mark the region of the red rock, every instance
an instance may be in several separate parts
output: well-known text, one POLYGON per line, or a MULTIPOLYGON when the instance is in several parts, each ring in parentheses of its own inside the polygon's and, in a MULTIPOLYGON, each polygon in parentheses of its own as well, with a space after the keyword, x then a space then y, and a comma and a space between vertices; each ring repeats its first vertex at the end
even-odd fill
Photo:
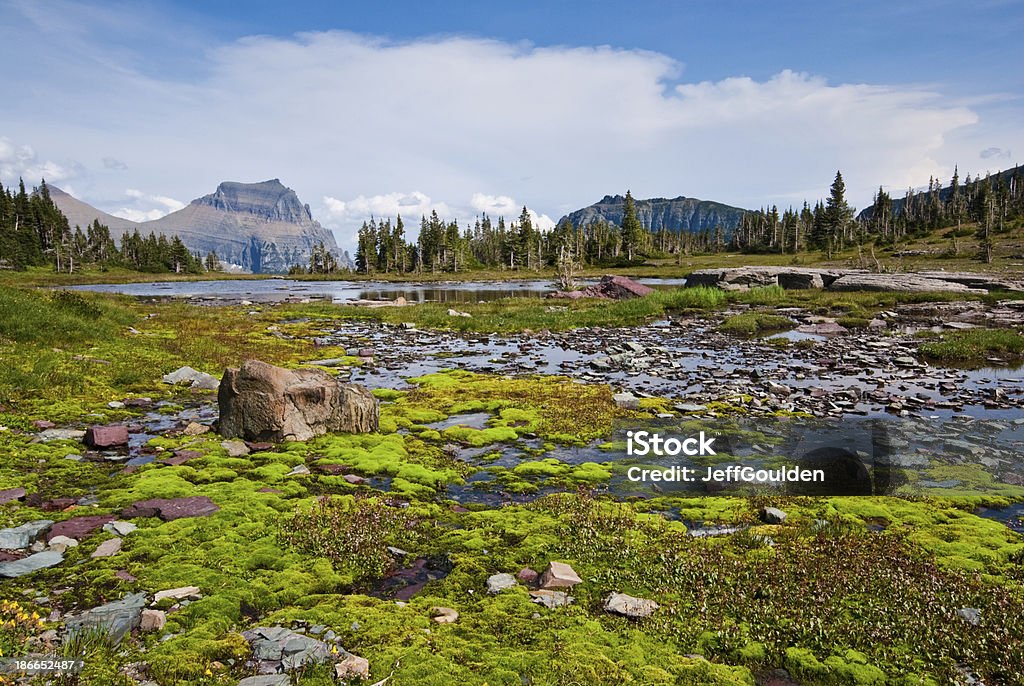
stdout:
POLYGON ((254 442, 244 441, 251 451, 265 451, 270 450, 274 448, 274 444, 269 442, 254 442))
POLYGON ((334 464, 320 464, 316 465, 316 469, 321 472, 330 475, 342 475, 346 469, 344 465, 334 464))
POLYGON ((20 487, 12 488, 13 489, 0 490, 0 504, 5 504, 12 501, 19 500, 25 497, 26 493, 25 489, 20 487))
POLYGON ((42 430, 53 428, 55 428, 56 425, 52 422, 45 420, 36 420, 32 422, 32 423, 35 428, 42 430))
POLYGON ((367 480, 366 478, 353 474, 347 474, 343 477, 349 484, 357 485, 365 483, 367 480))
POLYGON ((168 466, 179 466, 189 460, 204 456, 202 452, 191 450, 177 450, 172 457, 161 460, 161 463, 168 466))
POLYGON ((265 493, 278 494, 283 493, 280 490, 268 487, 264 487, 257 490, 257 492, 265 493))
POLYGON ((77 540, 81 540, 86 536, 114 519, 113 515, 86 515, 55 523, 46 535, 47 542, 56 536, 64 536, 77 540))
POLYGON ((115 577, 128 582, 132 582, 137 581, 137 578, 125 570, 119 570, 114 573, 115 577))
POLYGON ((519 571, 516 576, 518 580, 524 583, 529 584, 535 583, 539 576, 538 572, 528 567, 526 567, 519 571))
POLYGON ((127 445, 128 441, 128 431, 127 427, 120 425, 109 425, 107 426, 95 426, 91 427, 86 431, 85 442, 88 446, 98 449, 103 449, 127 445))
POLYGON ((182 518, 207 516, 221 509, 207 496, 188 497, 165 499, 151 499, 134 503, 122 512, 122 516, 128 518, 157 516, 166 521, 170 521, 182 518))
POLYGON ((48 512, 62 511, 77 504, 77 500, 74 498, 56 498, 43 503, 39 506, 41 510, 48 512))

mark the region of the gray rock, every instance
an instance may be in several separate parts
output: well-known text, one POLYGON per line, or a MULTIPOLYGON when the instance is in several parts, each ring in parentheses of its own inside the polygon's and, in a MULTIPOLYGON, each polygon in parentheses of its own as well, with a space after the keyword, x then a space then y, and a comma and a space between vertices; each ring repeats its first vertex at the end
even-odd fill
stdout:
POLYGON ((272 675, 263 675, 248 677, 241 680, 237 686, 291 686, 291 680, 289 676, 284 674, 276 674, 272 675))
POLYGON ((624 409, 637 409, 639 406, 638 402, 639 400, 632 392, 621 392, 613 395, 613 399, 617 407, 624 409))
POLYGON ((131 631, 139 627, 142 611, 147 603, 147 595, 141 592, 127 595, 120 600, 97 607, 76 616, 66 617, 65 622, 69 636, 73 636, 82 630, 99 629, 105 629, 109 635, 113 643, 118 643, 131 631))
POLYGON ((211 390, 215 390, 219 387, 219 382, 216 378, 209 374, 198 371, 188 366, 184 366, 162 377, 164 383, 175 385, 189 385, 190 387, 211 390))
POLYGON ((113 521, 103 525, 103 530, 109 533, 112 533, 118 536, 125 536, 137 530, 138 527, 134 523, 125 521, 113 521))
POLYGON ((0 549, 7 550, 19 550, 28 548, 39 536, 50 529, 54 522, 50 520, 38 520, 15 527, 0 530, 0 549))
POLYGON ((91 555, 92 558, 110 557, 120 552, 123 543, 123 539, 116 537, 102 542, 94 551, 91 555))
POLYGON ((44 430, 37 435, 40 441, 47 442, 58 440, 71 440, 80 441, 85 438, 86 433, 84 430, 62 429, 53 428, 44 430))
POLYGON ((533 602, 544 606, 550 609, 554 609, 569 605, 575 601, 574 597, 563 591, 556 591, 545 589, 534 590, 529 592, 533 602))
POLYGON ((18 560, 0 562, 0 577, 15 578, 46 568, 54 566, 63 562, 63 556, 61 552, 53 551, 43 551, 18 560))
POLYGON ((785 512, 777 508, 771 507, 763 507, 760 513, 760 519, 767 524, 780 524, 786 521, 787 515, 785 512))
POLYGON ((505 573, 499 573, 489 577, 486 582, 487 589, 489 593, 496 594, 508 589, 515 587, 517 583, 515 579, 511 574, 505 573))
POLYGON ((325 663, 332 658, 330 648, 326 643, 281 627, 261 627, 242 633, 253 649, 253 658, 258 661, 280 661, 283 669, 288 671, 308 665, 325 663))
POLYGON ((221 447, 225 449, 227 453, 230 457, 242 457, 249 454, 250 450, 244 442, 236 440, 226 440, 221 443, 221 447))
POLYGON ((613 593, 605 600, 604 607, 605 611, 621 615, 629 618, 636 619, 649 617, 660 606, 655 602, 648 599, 639 598, 620 593, 613 593))
POLYGON ((218 396, 220 415, 219 433, 227 438, 239 437, 256 441, 305 440, 332 431, 359 433, 377 431, 379 419, 379 402, 365 387, 354 384, 344 384, 320 369, 288 370, 250 359, 239 369, 226 369, 218 396))
POLYGON ((841 277, 828 286, 828 290, 839 291, 935 292, 951 292, 984 294, 988 292, 983 289, 973 289, 963 284, 926 277, 910 273, 878 274, 862 273, 864 274, 847 274, 841 277))

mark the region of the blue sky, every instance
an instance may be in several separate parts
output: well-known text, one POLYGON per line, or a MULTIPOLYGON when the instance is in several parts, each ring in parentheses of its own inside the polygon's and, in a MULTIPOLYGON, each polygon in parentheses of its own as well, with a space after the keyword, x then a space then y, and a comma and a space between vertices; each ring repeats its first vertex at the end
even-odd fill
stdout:
POLYGON ((0 182, 42 176, 107 211, 141 220, 174 210, 225 180, 254 181, 275 177, 292 187, 347 248, 357 225, 371 214, 417 216, 432 209, 464 221, 483 211, 510 216, 525 204, 544 222, 628 187, 639 197, 689 195, 747 207, 796 204, 824 196, 837 168, 843 170, 853 203, 862 208, 880 184, 896 193, 949 175, 958 163, 963 175, 1013 166, 1024 149, 1024 73, 1018 40, 1024 29, 1023 2, 735 2, 299 3, 82 3, 65 0, 0 0, 1 88, 19 95, 0 109, 0 182))

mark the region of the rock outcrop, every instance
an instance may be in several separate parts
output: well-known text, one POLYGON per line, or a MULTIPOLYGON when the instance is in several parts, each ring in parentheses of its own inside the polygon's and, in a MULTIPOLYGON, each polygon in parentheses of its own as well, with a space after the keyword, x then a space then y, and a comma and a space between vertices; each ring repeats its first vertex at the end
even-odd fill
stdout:
POLYGON ((815 268, 750 266, 744 267, 707 269, 695 271, 686 277, 686 285, 716 287, 726 290, 745 290, 751 288, 777 285, 787 289, 824 289, 836 291, 881 291, 985 293, 990 290, 1024 291, 1024 282, 997 275, 935 271, 915 273, 871 273, 861 270, 819 269, 815 268))
POLYGON ((623 276, 605 275, 599 283, 576 291, 555 291, 548 297, 557 298, 575 299, 582 298, 596 298, 618 300, 635 298, 645 296, 653 292, 652 288, 623 276))
POLYGON ((379 423, 379 402, 366 388, 355 384, 344 384, 320 369, 288 370, 250 359, 237 369, 232 368, 225 371, 218 394, 220 415, 219 433, 226 438, 240 437, 252 441, 303 441, 328 432, 362 433, 376 431, 379 423))

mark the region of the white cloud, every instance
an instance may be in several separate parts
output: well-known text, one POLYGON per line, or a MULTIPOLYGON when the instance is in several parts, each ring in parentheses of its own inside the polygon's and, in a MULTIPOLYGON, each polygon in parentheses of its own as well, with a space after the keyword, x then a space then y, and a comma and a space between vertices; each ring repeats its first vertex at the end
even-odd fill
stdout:
MULTIPOLYGON (((249 37, 189 53, 198 64, 183 77, 95 37, 111 20, 76 16, 74 22, 51 22, 43 40, 35 24, 11 22, 18 32, 3 34, 27 65, 48 65, 46 78, 6 70, 0 77, 6 92, 25 93, 0 111, 0 129, 39 148, 41 156, 56 159, 131 159, 131 184, 190 199, 210 192, 223 180, 254 181, 278 177, 304 200, 323 199, 313 214, 348 242, 365 217, 402 215, 410 226, 432 210, 462 222, 481 212, 515 218, 525 203, 542 224, 609 194, 631 189, 635 197, 686 195, 750 207, 824 198, 837 168, 842 170, 852 202, 864 207, 880 184, 899 189, 923 184, 931 176, 948 178, 959 161, 962 177, 979 151, 997 143, 1002 151, 1024 145, 1024 131, 1008 112, 1016 105, 1000 102, 1002 117, 986 116, 986 101, 956 101, 932 86, 831 83, 823 77, 787 70, 765 80, 737 77, 702 83, 680 82, 681 64, 660 53, 604 47, 540 47, 458 36, 397 42, 342 32, 303 33, 292 37, 249 37), (74 33, 68 47, 57 38, 62 31, 74 33)), ((125 175, 108 166, 75 182, 88 200, 115 198, 104 207, 147 213, 172 209, 156 200, 120 202, 125 175)), ((132 18, 121 13, 116 20, 128 28, 132 18)))
POLYGON ((0 179, 8 184, 16 183, 20 177, 25 181, 26 187, 30 188, 38 184, 44 179, 49 182, 61 181, 72 177, 81 172, 81 166, 73 162, 62 164, 48 160, 40 160, 34 149, 28 145, 17 145, 8 138, 0 136, 0 179))
POLYGON ((110 213, 135 222, 143 222, 158 219, 170 213, 185 208, 185 203, 170 197, 145 193, 137 189, 129 188, 124 190, 124 194, 131 202, 131 206, 124 206, 110 213))

